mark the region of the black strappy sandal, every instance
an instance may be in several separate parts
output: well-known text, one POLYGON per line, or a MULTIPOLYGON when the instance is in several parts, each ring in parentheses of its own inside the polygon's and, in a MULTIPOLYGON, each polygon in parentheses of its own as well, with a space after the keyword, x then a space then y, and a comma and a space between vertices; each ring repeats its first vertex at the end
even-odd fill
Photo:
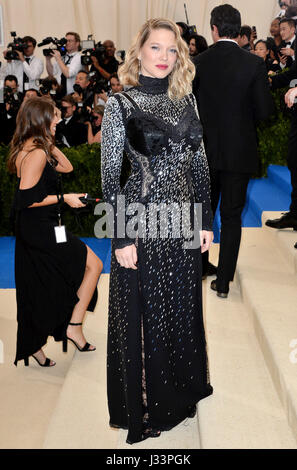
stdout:
MULTIPOLYGON (((80 348, 78 344, 72 339, 67 336, 63 339, 63 352, 67 352, 67 341, 70 340, 76 347, 80 352, 91 352, 96 350, 96 347, 93 348, 95 349, 89 349, 90 345, 91 346, 87 341, 83 348, 80 348)), ((83 324, 81 323, 71 323, 70 321, 69 325, 74 326, 80 326, 83 324)))
MULTIPOLYGON (((55 361, 54 364, 51 364, 51 359, 47 358, 43 364, 33 355, 30 357, 33 357, 39 365, 39 366, 44 367, 52 367, 56 365, 55 361)), ((24 360, 24 362, 25 366, 29 366, 29 357, 26 357, 24 360)))

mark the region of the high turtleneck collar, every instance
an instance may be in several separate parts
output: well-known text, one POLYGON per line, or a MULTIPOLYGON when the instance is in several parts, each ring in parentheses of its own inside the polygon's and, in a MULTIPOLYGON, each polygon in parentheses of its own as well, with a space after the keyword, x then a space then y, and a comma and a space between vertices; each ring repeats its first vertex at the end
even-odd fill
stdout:
POLYGON ((167 77, 161 79, 144 76, 140 74, 139 76, 140 90, 146 93, 155 94, 157 94, 166 93, 168 89, 169 79, 168 75, 167 77))

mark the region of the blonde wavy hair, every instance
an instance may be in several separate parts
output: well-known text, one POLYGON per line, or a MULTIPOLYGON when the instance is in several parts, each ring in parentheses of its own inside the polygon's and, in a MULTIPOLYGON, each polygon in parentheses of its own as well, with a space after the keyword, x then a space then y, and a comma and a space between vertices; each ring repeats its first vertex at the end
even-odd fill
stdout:
POLYGON ((169 76, 169 80, 168 95, 170 99, 175 100, 181 99, 192 91, 192 84, 195 74, 195 67, 189 57, 189 53, 188 46, 185 41, 181 38, 180 31, 177 25, 169 19, 159 18, 148 20, 141 28, 138 34, 134 40, 126 56, 125 63, 119 67, 118 74, 120 81, 123 85, 129 85, 136 86, 140 85, 139 80, 140 70, 138 56, 142 47, 149 37, 152 31, 158 29, 166 29, 173 32, 176 40, 177 54, 177 60, 173 69, 169 76))

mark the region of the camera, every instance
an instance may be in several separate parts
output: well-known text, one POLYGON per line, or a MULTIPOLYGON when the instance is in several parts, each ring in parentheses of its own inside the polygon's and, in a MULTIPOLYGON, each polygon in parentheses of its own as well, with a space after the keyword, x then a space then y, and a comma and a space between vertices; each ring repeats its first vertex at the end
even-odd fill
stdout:
POLYGON ((13 89, 8 86, 5 86, 3 90, 3 100, 4 104, 9 104, 10 106, 10 111, 9 109, 10 114, 12 114, 16 115, 18 112, 22 102, 19 95, 13 91, 13 89))
MULTIPOLYGON (((76 105, 77 107, 76 112, 77 122, 84 123, 88 122, 86 121, 91 121, 91 112, 86 105, 82 102, 78 102, 76 105)), ((62 109, 62 116, 63 114, 63 106, 62 109)))
POLYGON ((58 50, 60 52, 61 56, 63 56, 67 53, 66 46, 67 40, 64 38, 59 39, 51 37, 46 37, 42 42, 38 44, 38 48, 49 44, 53 44, 55 47, 44 49, 43 50, 43 54, 45 57, 50 56, 52 56, 52 54, 54 50, 58 50))
POLYGON ((92 64, 92 60, 91 57, 95 55, 95 41, 91 39, 93 35, 89 35, 87 40, 85 40, 81 41, 81 46, 83 50, 81 57, 81 64, 87 66, 92 64))
POLYGON ((28 48, 28 44, 25 42, 23 42, 23 39, 19 37, 16 37, 16 32, 10 32, 11 36, 13 37, 13 41, 9 43, 7 47, 11 49, 7 51, 5 59, 8 60, 20 60, 17 51, 21 52, 24 54, 26 49, 28 48))
POLYGON ((86 41, 81 41, 81 46, 83 50, 81 58, 81 64, 84 65, 92 65, 92 61, 91 57, 95 57, 99 60, 104 60, 105 48, 100 41, 99 41, 96 45, 94 40, 90 39, 89 38, 93 36, 91 35, 90 35, 86 41))
MULTIPOLYGON (((51 93, 55 91, 53 90, 52 89, 53 82, 50 78, 46 78, 44 79, 40 79, 38 80, 39 90, 42 95, 46 95, 49 93, 51 93)), ((52 93, 54 94, 56 93, 52 93)))
POLYGON ((88 78, 90 82, 88 89, 92 91, 94 93, 102 93, 103 91, 107 92, 109 90, 109 86, 107 81, 98 76, 97 72, 94 71, 89 73, 88 78))

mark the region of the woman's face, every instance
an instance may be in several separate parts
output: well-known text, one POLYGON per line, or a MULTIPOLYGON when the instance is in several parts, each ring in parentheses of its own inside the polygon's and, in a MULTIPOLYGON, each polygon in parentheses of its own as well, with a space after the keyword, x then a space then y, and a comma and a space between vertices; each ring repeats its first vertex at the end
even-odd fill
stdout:
POLYGON ((141 62, 141 74, 153 78, 164 78, 171 73, 176 63, 178 55, 176 41, 174 33, 168 29, 156 29, 151 32, 147 40, 142 47, 138 56, 141 62))
POLYGON ((195 38, 194 40, 193 37, 190 41, 189 46, 189 54, 192 56, 199 54, 198 53, 196 46, 195 38))
POLYGON ((59 109, 55 107, 55 111, 53 119, 50 126, 50 131, 52 136, 55 136, 56 131, 56 127, 57 123, 61 120, 61 113, 59 109))
POLYGON ((274 20, 271 24, 270 32, 273 37, 279 36, 280 34, 280 27, 279 20, 275 19, 277 20, 274 20))
POLYGON ((260 43, 256 45, 255 50, 255 54, 260 57, 264 59, 265 60, 269 52, 265 44, 264 43, 260 43))

